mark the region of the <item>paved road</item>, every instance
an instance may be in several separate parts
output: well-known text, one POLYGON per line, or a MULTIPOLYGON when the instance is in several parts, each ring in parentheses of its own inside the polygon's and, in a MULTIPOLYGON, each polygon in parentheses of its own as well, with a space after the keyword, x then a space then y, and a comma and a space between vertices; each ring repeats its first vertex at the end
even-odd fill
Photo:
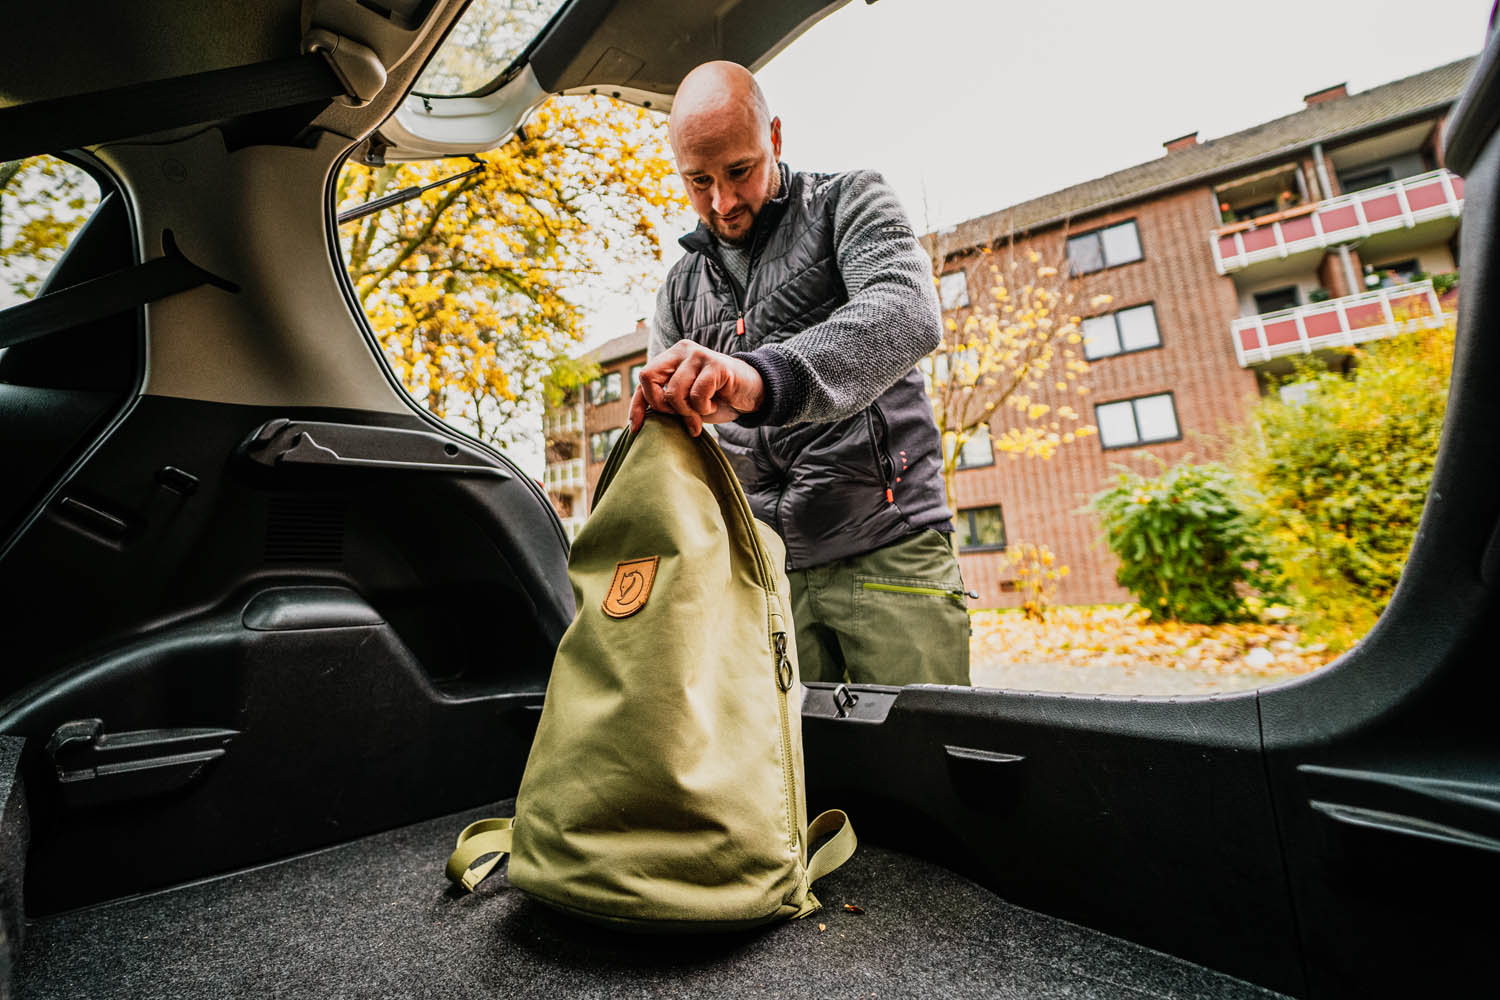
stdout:
POLYGON ((1276 684, 1300 675, 1289 674, 1215 673, 1192 670, 1178 670, 1151 665, 1125 666, 1102 664, 1081 666, 1043 663, 1014 664, 986 662, 977 649, 971 668, 971 680, 976 687, 1075 693, 1127 695, 1202 695, 1244 690, 1276 684))

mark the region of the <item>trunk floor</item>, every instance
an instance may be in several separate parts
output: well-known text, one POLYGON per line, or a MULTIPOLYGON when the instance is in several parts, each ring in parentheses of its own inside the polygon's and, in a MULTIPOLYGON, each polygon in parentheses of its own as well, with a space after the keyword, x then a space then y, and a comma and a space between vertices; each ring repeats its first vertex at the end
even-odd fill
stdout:
POLYGON ((317 853, 177 889, 35 921, 28 927, 14 977, 17 998, 171 998, 358 997, 362 998, 647 997, 740 998, 744 997, 1163 998, 1182 1000, 1273 998, 1279 995, 1128 942, 1008 904, 987 890, 934 864, 864 844, 849 863, 816 886, 824 908, 808 918, 742 934, 685 938, 626 936, 580 924, 524 897, 495 874, 472 896, 450 890, 441 868, 458 830, 475 817, 511 814, 510 802, 391 831, 317 853), (865 908, 864 916, 845 911, 845 902, 865 908))

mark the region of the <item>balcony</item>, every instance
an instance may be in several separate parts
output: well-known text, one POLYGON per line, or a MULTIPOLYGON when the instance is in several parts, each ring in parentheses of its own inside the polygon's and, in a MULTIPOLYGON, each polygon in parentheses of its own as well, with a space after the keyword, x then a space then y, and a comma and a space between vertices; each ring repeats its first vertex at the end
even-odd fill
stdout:
POLYGON ((585 484, 585 467, 582 458, 548 464, 544 472, 543 483, 550 492, 559 492, 582 489, 585 484))
POLYGON ((584 523, 585 518, 581 516, 562 518, 561 521, 567 537, 570 542, 575 540, 584 523))
POLYGON ((582 420, 581 416, 576 408, 570 408, 565 410, 553 411, 546 414, 543 421, 544 433, 550 436, 562 434, 582 432, 582 420))
POLYGON ((1444 321, 1443 308, 1430 279, 1258 315, 1242 317, 1232 322, 1232 336, 1237 359, 1242 368, 1292 354, 1308 354, 1317 349, 1348 346, 1424 327, 1436 327, 1444 321))
POLYGON ((1296 254, 1323 249, 1384 232, 1413 228, 1425 222, 1459 217, 1463 199, 1463 179, 1445 169, 1441 169, 1219 228, 1211 232, 1211 246, 1218 274, 1228 274, 1263 261, 1283 259, 1296 254))

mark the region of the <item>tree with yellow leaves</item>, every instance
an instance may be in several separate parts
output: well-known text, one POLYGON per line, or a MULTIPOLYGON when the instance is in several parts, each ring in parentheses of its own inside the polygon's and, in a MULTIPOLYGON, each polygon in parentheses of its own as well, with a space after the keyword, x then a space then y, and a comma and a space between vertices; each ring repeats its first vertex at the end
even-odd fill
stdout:
POLYGON ((0 163, 0 306, 33 297, 65 248, 100 201, 98 184, 80 167, 46 155, 0 163))
MULTIPOLYGON (((954 482, 963 447, 975 434, 988 429, 994 449, 1011 456, 1049 459, 1058 447, 1095 432, 1072 404, 1087 391, 1088 363, 1083 356, 1080 308, 1086 291, 1061 259, 1051 261, 1035 248, 1017 246, 1014 238, 1005 240, 1003 249, 980 248, 969 262, 948 250, 939 236, 926 241, 945 312, 943 337, 938 348, 922 362, 943 444, 942 470, 950 508, 957 510, 954 482), (971 284, 979 294, 968 295, 971 284)), ((1096 310, 1110 301, 1110 295, 1095 294, 1088 298, 1089 307, 1096 310)))
POLYGON ((337 186, 338 207, 347 210, 389 194, 473 170, 469 175, 341 227, 344 258, 358 296, 394 370, 413 397, 440 418, 459 420, 488 442, 505 447, 527 432, 514 419, 519 409, 538 402, 549 371, 582 336, 583 293, 609 281, 626 285, 645 278, 648 262, 661 259, 660 224, 681 206, 665 144, 665 122, 660 116, 606 98, 554 98, 534 114, 522 132, 500 148, 466 160, 344 167, 337 186))

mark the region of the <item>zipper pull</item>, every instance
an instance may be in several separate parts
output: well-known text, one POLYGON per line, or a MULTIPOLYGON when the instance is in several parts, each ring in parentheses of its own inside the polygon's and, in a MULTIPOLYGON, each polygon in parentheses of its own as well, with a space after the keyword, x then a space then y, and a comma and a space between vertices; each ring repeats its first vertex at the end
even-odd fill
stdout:
POLYGON ((776 672, 778 687, 783 693, 791 689, 793 677, 792 665, 787 652, 787 633, 783 631, 777 631, 773 637, 776 659, 776 672))
POLYGON ((746 331, 745 320, 742 312, 740 313, 737 320, 736 331, 736 336, 744 336, 746 331))

